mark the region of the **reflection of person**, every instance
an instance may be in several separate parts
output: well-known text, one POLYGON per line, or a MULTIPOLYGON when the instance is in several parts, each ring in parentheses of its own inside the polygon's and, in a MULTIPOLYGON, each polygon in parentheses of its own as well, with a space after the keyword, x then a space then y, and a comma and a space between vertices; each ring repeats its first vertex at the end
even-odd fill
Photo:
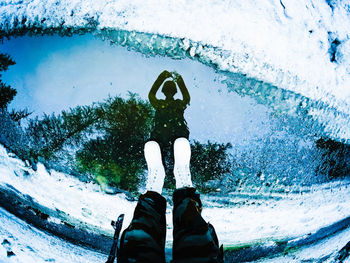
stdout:
MULTIPOLYGON (((202 204, 199 195, 192 186, 191 175, 182 168, 189 165, 190 155, 190 150, 187 138, 177 138, 174 143, 174 157, 179 169, 178 173, 175 173, 176 185, 176 189, 173 194, 173 248, 172 252, 173 258, 173 263, 189 263, 193 262, 200 263, 223 263, 223 254, 222 245, 219 249, 218 239, 213 226, 205 221, 201 216, 202 204)), ((133 218, 127 229, 123 232, 120 243, 120 248, 118 258, 118 262, 125 263, 159 263, 165 263, 165 247, 166 225, 165 210, 166 212, 166 199, 161 196, 165 176, 160 148, 158 143, 154 141, 150 141, 145 144, 145 156, 148 167, 148 176, 146 186, 146 193, 141 195, 135 209, 133 218)))
POLYGON ((189 130, 186 122, 184 118, 184 112, 190 101, 190 96, 188 91, 181 76, 175 72, 171 73, 165 70, 158 77, 154 83, 149 93, 149 101, 156 111, 155 113, 154 124, 151 134, 150 140, 158 142, 162 147, 166 147, 172 144, 178 138, 182 137, 188 139, 189 137, 189 130), (163 84, 162 91, 165 96, 165 100, 157 99, 156 94, 162 84, 167 78, 171 78, 174 80, 168 80, 163 84), (183 100, 178 99, 174 100, 174 96, 177 92, 176 84, 177 84, 183 96, 183 100))
MULTIPOLYGON (((175 72, 169 73, 171 72, 164 70, 158 77, 154 83, 149 93, 149 100, 155 111, 154 122, 149 141, 153 141, 159 144, 161 151, 163 165, 157 171, 161 171, 166 164, 166 156, 170 157, 169 161, 170 167, 174 162, 174 174, 178 171, 180 167, 176 166, 179 163, 174 160, 173 151, 173 145, 176 139, 181 138, 185 139, 188 146, 187 148, 190 149, 188 140, 189 138, 189 130, 184 116, 184 112, 190 102, 190 95, 181 76, 175 72), (156 94, 163 83, 163 85, 161 90, 165 96, 165 99, 157 99, 156 94), (183 99, 174 99, 174 96, 177 92, 176 83, 182 94, 183 99), (171 80, 164 81, 170 78, 171 80)), ((189 166, 185 166, 180 169, 182 169, 184 173, 189 173, 189 166)))

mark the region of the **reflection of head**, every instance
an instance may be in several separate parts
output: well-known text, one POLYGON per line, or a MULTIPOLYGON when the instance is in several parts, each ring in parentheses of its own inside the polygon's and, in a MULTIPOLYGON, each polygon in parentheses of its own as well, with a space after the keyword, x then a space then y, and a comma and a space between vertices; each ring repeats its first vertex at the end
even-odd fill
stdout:
POLYGON ((166 81, 163 86, 162 91, 167 98, 170 97, 170 98, 174 96, 177 92, 176 84, 172 81, 166 81))

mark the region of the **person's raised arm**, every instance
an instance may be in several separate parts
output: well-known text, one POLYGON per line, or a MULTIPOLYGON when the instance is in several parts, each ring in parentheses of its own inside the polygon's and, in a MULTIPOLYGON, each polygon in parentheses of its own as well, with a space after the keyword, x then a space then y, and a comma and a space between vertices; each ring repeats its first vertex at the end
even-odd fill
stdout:
POLYGON ((161 85, 164 81, 166 79, 172 76, 171 73, 165 70, 158 76, 158 77, 152 86, 152 87, 149 93, 148 97, 150 102, 152 106, 156 106, 158 99, 156 98, 156 94, 161 85))
POLYGON ((182 94, 183 98, 183 102, 185 105, 189 105, 190 101, 190 95, 187 88, 186 87, 182 77, 177 72, 173 72, 173 78, 176 82, 182 94))

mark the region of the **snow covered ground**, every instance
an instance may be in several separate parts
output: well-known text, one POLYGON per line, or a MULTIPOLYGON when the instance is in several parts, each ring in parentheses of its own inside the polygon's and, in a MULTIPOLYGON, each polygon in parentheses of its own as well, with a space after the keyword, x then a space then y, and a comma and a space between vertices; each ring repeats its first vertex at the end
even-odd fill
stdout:
MULTIPOLYGON (((282 263, 287 262, 323 262, 327 263, 342 262, 337 260, 336 261, 337 252, 341 250, 349 240, 350 234, 350 229, 346 229, 337 235, 326 239, 321 241, 316 244, 294 251, 285 255, 272 258, 267 258, 257 261, 260 262, 282 263)), ((343 263, 350 263, 350 258, 348 258, 343 261, 343 263)))
POLYGON ((0 207, 0 263, 30 263, 53 262, 63 263, 70 262, 74 263, 83 262, 89 262, 93 263, 100 262, 105 262, 107 258, 104 254, 83 248, 72 244, 59 238, 46 233, 31 226, 9 213, 0 207), (11 256, 7 256, 9 252, 11 256))
MULTIPOLYGON (((214 225, 220 241, 226 248, 250 244, 256 244, 293 239, 314 233, 321 228, 330 225, 350 216, 350 181, 342 181, 320 185, 316 185, 311 188, 305 188, 303 193, 296 194, 278 193, 232 193, 227 196, 202 196, 204 205, 203 217, 214 225)), ((32 171, 21 161, 10 154, 0 145, 0 185, 10 185, 23 194, 29 195, 36 202, 45 207, 65 212, 68 216, 94 226, 103 233, 113 233, 109 222, 117 217, 121 213, 125 213, 124 229, 129 224, 136 202, 126 200, 125 194, 109 195, 105 194, 97 185, 84 183, 68 175, 53 171, 47 172, 43 165, 39 164, 37 172, 32 171)), ((19 243, 13 248, 15 255, 26 252, 19 252, 29 239, 34 240, 37 235, 39 244, 46 234, 32 229, 27 229, 26 224, 2 211, 3 223, 0 228, 1 238, 6 239, 12 235, 19 243), (23 244, 19 242, 21 235, 27 236, 23 244)), ((172 234, 171 213, 171 208, 168 204, 167 213, 168 230, 167 235, 167 246, 171 247, 172 234)), ((338 240, 339 246, 345 246, 345 238, 338 240)), ((62 257, 67 256, 64 249, 62 257)), ((99 253, 92 256, 99 257, 99 253)), ((33 241, 33 246, 37 243, 33 241)))

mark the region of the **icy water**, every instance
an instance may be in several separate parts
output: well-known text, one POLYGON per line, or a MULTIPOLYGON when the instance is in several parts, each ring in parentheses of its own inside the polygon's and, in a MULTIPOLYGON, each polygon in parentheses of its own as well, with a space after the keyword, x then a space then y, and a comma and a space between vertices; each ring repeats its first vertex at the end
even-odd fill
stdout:
MULTIPOLYGON (((329 226, 339 230, 334 224, 349 216, 348 181, 344 172, 349 171, 347 165, 346 124, 341 131, 336 124, 332 127, 327 126, 329 116, 346 119, 346 113, 340 108, 330 106, 326 103, 250 78, 243 74, 217 70, 206 61, 176 54, 158 56, 156 48, 150 53, 132 45, 132 37, 127 38, 131 43, 122 42, 123 33, 104 33, 97 36, 89 35, 68 37, 52 36, 19 37, 4 41, 0 47, 1 53, 8 53, 17 63, 1 76, 3 81, 19 92, 8 108, 16 110, 28 108, 34 117, 42 118, 43 114, 59 114, 62 110, 103 101, 109 96, 129 97, 128 92, 135 93, 146 102, 150 88, 162 70, 177 71, 183 78, 191 96, 191 103, 184 113, 190 130, 190 141, 228 143, 233 145, 228 152, 233 160, 224 176, 209 183, 215 191, 208 195, 203 195, 204 205, 203 216, 215 226, 220 240, 228 250, 258 244, 277 244, 314 234, 326 243, 331 241, 322 236, 317 236, 317 231, 323 227, 329 226), (336 148, 319 147, 321 138, 331 141, 336 148), (322 113, 320 117, 312 118, 312 112, 322 113)), ((118 215, 115 211, 127 213, 125 226, 130 221, 135 203, 118 197, 106 195, 97 185, 87 185, 68 175, 52 171, 48 173, 40 163, 38 171, 32 171, 14 156, 8 156, 6 150, 1 148, 2 185, 11 185, 22 193, 32 197, 42 205, 63 211, 72 217, 97 227, 103 232, 110 232, 109 222, 118 215), (97 205, 94 199, 101 201, 97 205)), ((13 225, 10 232, 1 232, 2 237, 10 239, 26 255, 31 258, 32 249, 25 244, 16 243, 15 239, 34 235, 27 226, 4 211, 0 211, 1 216, 13 225), (22 225, 25 230, 18 232, 22 225)), ((305 256, 308 252, 299 251, 289 258, 298 257, 302 260, 311 260, 335 253, 345 245, 346 238, 344 234, 338 237, 338 243, 328 250, 316 245, 314 250, 319 252, 312 258, 305 256)), ((47 249, 42 243, 46 234, 33 231, 38 236, 37 253, 44 260, 47 249)), ((53 240, 49 241, 59 245, 53 258, 60 258, 59 251, 65 255, 61 260, 65 261, 70 246, 53 240)), ((171 239, 171 206, 167 211, 168 230, 167 237, 169 247, 171 239)), ((103 255, 89 251, 92 258, 100 259, 103 255)), ((81 252, 78 248, 80 254, 71 262, 80 262, 81 252)), ((284 258, 276 258, 274 262, 283 262, 284 258)))
MULTIPOLYGON (((36 115, 55 113, 79 105, 86 105, 103 100, 110 96, 120 95, 126 99, 129 91, 138 94, 143 100, 148 100, 148 93, 152 85, 158 76, 163 70, 178 71, 183 77, 191 95, 191 106, 184 112, 191 132, 191 138, 202 141, 213 140, 221 142, 230 142, 234 137, 237 144, 247 143, 254 138, 264 136, 270 129, 269 116, 270 110, 247 96, 243 98, 233 92, 228 91, 225 84, 221 82, 222 76, 216 74, 214 70, 190 59, 174 60, 160 56, 149 57, 116 45, 110 45, 108 40, 102 41, 97 37, 90 35, 70 37, 49 36, 39 37, 19 37, 3 43, 1 50, 10 54, 16 62, 3 76, 4 81, 17 89, 18 94, 10 107, 19 109, 27 107, 36 115)), ((158 98, 164 98, 163 94, 159 91, 158 98)), ((181 98, 180 91, 174 98, 181 98)))
MULTIPOLYGON (((95 102, 101 102, 109 96, 119 95, 128 99, 128 92, 136 93, 146 102, 150 88, 157 77, 163 70, 176 71, 182 75, 191 96, 191 103, 184 113, 190 132, 190 139, 204 143, 208 141, 220 143, 231 143, 233 147, 230 152, 234 157, 233 177, 238 177, 240 182, 235 179, 224 183, 246 184, 258 187, 279 188, 280 182, 298 190, 299 186, 328 181, 327 172, 317 172, 325 161, 324 156, 325 152, 316 147, 316 142, 324 133, 320 126, 299 108, 290 105, 301 104, 304 99, 295 94, 289 93, 267 84, 236 74, 219 72, 198 62, 186 58, 175 60, 160 56, 146 56, 116 45, 110 45, 109 40, 102 41, 97 37, 87 35, 70 37, 49 36, 39 37, 19 37, 3 43, 1 50, 10 54, 17 63, 2 75, 5 82, 17 89, 18 94, 9 107, 17 110, 27 108, 32 112, 31 117, 60 112, 79 105, 90 105, 95 102)), ((175 98, 182 98, 179 91, 175 98)), ((157 95, 162 98, 161 91, 157 95)))

